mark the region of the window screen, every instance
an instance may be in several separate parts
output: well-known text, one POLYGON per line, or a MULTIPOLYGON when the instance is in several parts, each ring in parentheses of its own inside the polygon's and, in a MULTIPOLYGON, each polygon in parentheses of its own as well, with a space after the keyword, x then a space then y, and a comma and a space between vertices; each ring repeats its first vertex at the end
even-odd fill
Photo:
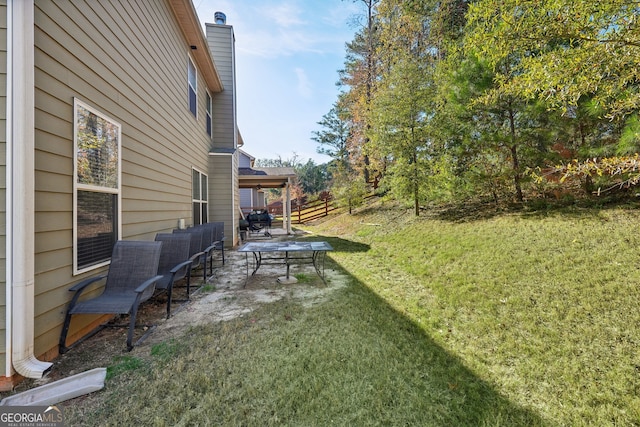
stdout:
POLYGON ((116 240, 117 220, 117 198, 115 194, 84 191, 78 191, 77 196, 77 259, 78 267, 82 268, 108 261, 111 256, 112 250, 116 240))
POLYGON ((207 198, 208 190, 208 176, 194 169, 192 171, 192 176, 193 218, 193 224, 196 225, 202 224, 208 222, 208 203, 207 198))
POLYGON ((206 96, 206 129, 207 133, 211 138, 212 134, 212 99, 209 93, 207 91, 206 96))
POLYGON ((120 154, 121 144, 121 128, 119 124, 97 111, 77 100, 74 100, 75 121, 74 126, 75 163, 74 248, 74 272, 80 272, 108 262, 111 256, 113 246, 119 237, 120 154))
POLYGON ((197 117, 197 72, 195 66, 190 58, 188 60, 188 90, 189 106, 190 110, 195 117, 197 117))

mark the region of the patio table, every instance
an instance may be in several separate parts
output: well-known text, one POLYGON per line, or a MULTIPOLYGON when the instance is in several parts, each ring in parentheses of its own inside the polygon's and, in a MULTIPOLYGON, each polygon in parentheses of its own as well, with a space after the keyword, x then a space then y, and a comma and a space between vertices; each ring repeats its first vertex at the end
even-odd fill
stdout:
POLYGON ((249 253, 253 254, 254 266, 251 276, 255 275, 259 268, 264 264, 286 264, 286 276, 278 278, 279 283, 294 283, 298 280, 290 276, 290 265, 308 263, 313 264, 316 272, 326 286, 324 266, 324 262, 327 251, 333 250, 332 246, 326 241, 307 241, 303 242, 291 241, 248 242, 242 245, 237 252, 245 252, 247 275, 247 282, 249 278, 249 253), (262 257, 267 253, 271 255, 262 257))

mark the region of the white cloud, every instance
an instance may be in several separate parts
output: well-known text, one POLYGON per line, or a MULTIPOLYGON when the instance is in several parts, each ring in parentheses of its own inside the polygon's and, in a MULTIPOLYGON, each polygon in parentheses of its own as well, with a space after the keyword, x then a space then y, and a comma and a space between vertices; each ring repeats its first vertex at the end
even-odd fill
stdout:
POLYGON ((265 29, 255 30, 245 33, 240 36, 236 36, 236 47, 238 51, 251 55, 269 58, 273 58, 281 56, 288 56, 302 52, 322 52, 317 45, 317 41, 310 35, 301 30, 278 28, 280 29, 265 29))
POLYGON ((311 83, 304 69, 298 67, 294 69, 297 79, 297 91, 299 95, 305 98, 311 98, 313 92, 311 83))
POLYGON ((277 5, 266 5, 261 8, 261 13, 265 18, 267 23, 271 23, 277 25, 277 26, 286 28, 304 25, 305 21, 301 18, 302 10, 297 4, 289 2, 284 2, 277 5))
POLYGON ((303 53, 325 53, 344 49, 345 33, 345 23, 354 5, 347 1, 340 1, 333 7, 327 7, 322 2, 309 4, 296 0, 266 1, 260 3, 251 1, 207 0, 193 0, 202 22, 213 22, 214 11, 223 11, 227 16, 227 24, 232 25, 236 36, 236 48, 238 53, 265 58, 275 58, 303 53))

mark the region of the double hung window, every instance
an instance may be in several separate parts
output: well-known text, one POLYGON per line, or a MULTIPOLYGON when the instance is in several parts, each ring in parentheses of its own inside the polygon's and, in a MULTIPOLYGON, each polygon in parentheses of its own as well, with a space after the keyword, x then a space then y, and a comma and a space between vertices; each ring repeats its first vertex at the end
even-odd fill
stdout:
POLYGON ((206 130, 209 137, 213 136, 212 135, 212 99, 209 93, 210 92, 206 92, 206 130))
POLYGON ((197 118, 197 71, 195 66, 191 58, 188 58, 188 92, 189 108, 193 115, 197 118))
POLYGON ((192 188, 193 210, 193 224, 196 225, 203 224, 208 222, 208 192, 207 175, 193 168, 192 173, 192 188))
POLYGON ((119 229, 121 182, 121 124, 74 98, 74 249, 73 254, 74 272, 79 273, 106 264, 110 261, 112 249, 119 236, 119 229))

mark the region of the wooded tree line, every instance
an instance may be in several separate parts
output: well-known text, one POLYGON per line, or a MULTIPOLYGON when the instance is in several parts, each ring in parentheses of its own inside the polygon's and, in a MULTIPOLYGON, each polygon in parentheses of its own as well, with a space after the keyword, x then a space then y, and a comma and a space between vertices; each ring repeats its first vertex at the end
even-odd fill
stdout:
POLYGON ((344 68, 339 71, 340 96, 319 123, 322 129, 314 133, 320 152, 333 158, 329 165, 334 196, 356 203, 371 188, 393 192, 399 199, 412 202, 417 216, 425 202, 484 196, 495 201, 545 196, 553 190, 592 191, 639 182, 638 157, 640 138, 640 30, 638 24, 640 1, 620 0, 352 0, 363 5, 364 14, 353 40, 347 44, 344 68))

